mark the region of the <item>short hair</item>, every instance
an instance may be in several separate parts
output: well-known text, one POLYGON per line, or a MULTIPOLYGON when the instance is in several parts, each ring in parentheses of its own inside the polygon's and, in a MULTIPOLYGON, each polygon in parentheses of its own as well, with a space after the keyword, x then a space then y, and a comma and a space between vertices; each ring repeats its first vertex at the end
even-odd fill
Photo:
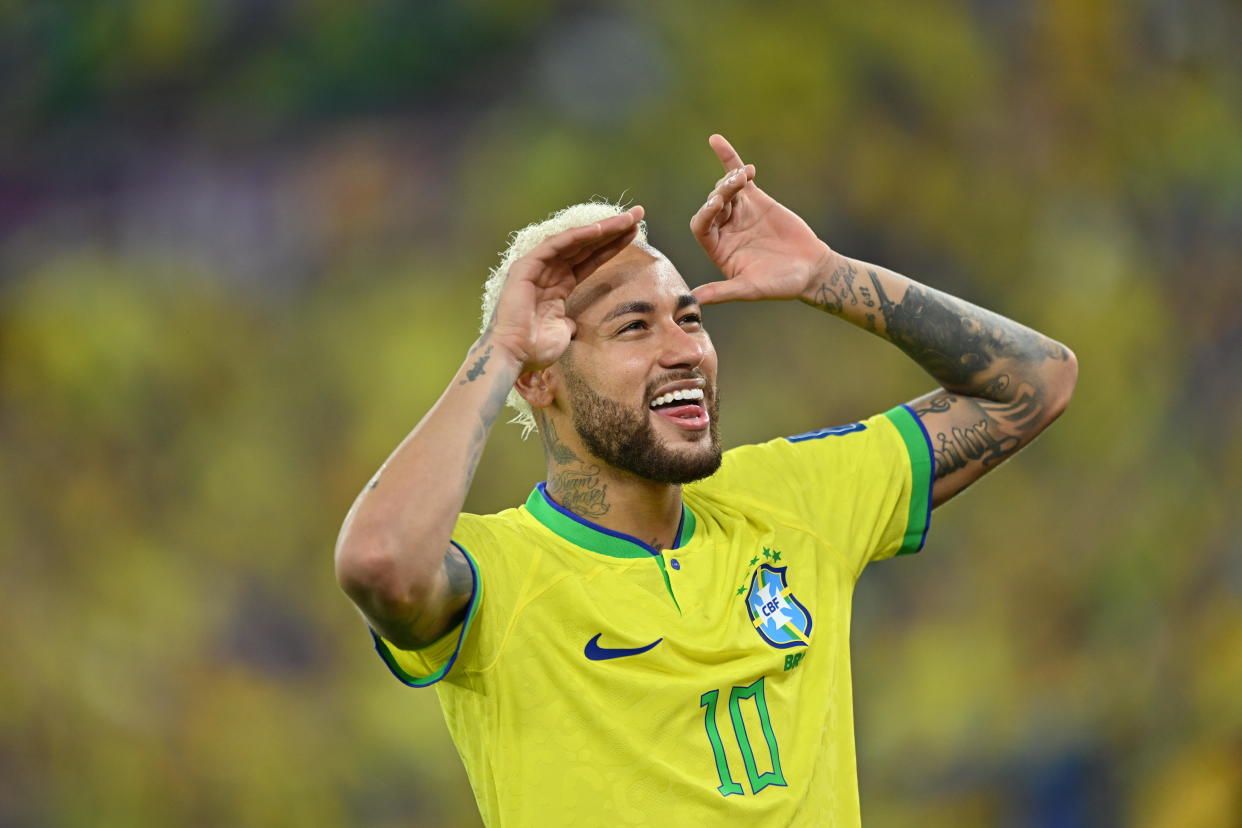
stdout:
MULTIPOLYGON (((571 228, 597 222, 621 214, 626 208, 603 199, 594 199, 587 202, 572 205, 557 211, 542 221, 530 224, 510 234, 508 247, 501 253, 500 263, 492 269, 485 285, 481 303, 482 310, 480 332, 485 331, 492 320, 500 294, 507 280, 509 269, 515 261, 555 234, 571 228)), ((530 405, 514 388, 509 391, 506 403, 518 413, 509 422, 522 425, 524 439, 532 430, 539 430, 530 405)), ((639 221, 635 242, 645 244, 647 240, 645 222, 639 221)))

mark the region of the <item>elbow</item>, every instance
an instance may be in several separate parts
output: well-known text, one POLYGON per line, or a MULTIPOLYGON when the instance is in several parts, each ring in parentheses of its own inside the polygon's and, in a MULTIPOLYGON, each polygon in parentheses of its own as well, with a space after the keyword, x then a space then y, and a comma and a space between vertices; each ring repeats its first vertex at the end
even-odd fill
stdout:
POLYGON ((374 631, 399 648, 413 650, 426 646, 438 637, 422 629, 430 620, 426 610, 431 604, 430 598, 434 590, 433 579, 417 577, 400 554, 394 539, 379 536, 351 535, 338 542, 335 560, 336 578, 341 588, 360 611, 374 631))
POLYGON ((1061 358, 1052 363, 1047 382, 1049 410, 1049 422, 1059 417, 1069 405, 1077 382, 1078 374, 1078 360, 1073 351, 1058 343, 1061 358))
POLYGON ((417 604, 421 585, 411 580, 403 571, 397 548, 390 538, 352 533, 342 537, 337 546, 335 558, 335 572, 339 586, 369 618, 384 617, 402 613, 403 609, 417 604))

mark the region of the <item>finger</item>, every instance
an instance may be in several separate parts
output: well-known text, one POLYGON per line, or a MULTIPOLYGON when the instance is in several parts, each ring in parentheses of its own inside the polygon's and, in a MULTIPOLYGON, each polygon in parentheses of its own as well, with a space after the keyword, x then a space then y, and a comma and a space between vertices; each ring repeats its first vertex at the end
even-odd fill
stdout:
POLYGON ((716 191, 727 204, 732 202, 736 197, 746 186, 750 182, 751 178, 746 168, 739 168, 725 178, 717 188, 716 191))
POLYGON ((644 210, 640 205, 622 213, 594 223, 565 230, 548 238, 532 252, 539 259, 565 258, 573 256, 588 246, 605 244, 636 226, 644 214, 644 210))
POLYGON ((695 288, 691 291, 701 306, 737 301, 754 301, 760 298, 754 287, 746 281, 736 279, 708 283, 695 288))
POLYGON ((738 169, 743 167, 743 163, 739 155, 727 139, 719 134, 713 134, 709 139, 709 143, 726 170, 738 169))
POLYGON ((594 251, 585 259, 574 267, 574 274, 578 284, 592 273, 627 247, 637 238, 638 228, 634 227, 628 232, 604 246, 594 251))
POLYGON ((691 218, 690 225, 692 232, 696 237, 701 239, 705 237, 715 220, 722 210, 725 202, 718 193, 713 192, 705 203, 691 218))
MULTIPOLYGON (((600 250, 606 247, 616 246, 616 250, 622 249, 636 237, 639 230, 637 220, 627 227, 622 222, 621 229, 609 232, 604 235, 589 239, 584 242, 574 250, 563 253, 559 258, 573 266, 577 267, 600 250), (628 236, 629 240, 622 243, 619 241, 628 236)), ((643 214, 639 212, 630 214, 636 219, 643 214)), ((609 257, 615 254, 615 250, 609 257)))

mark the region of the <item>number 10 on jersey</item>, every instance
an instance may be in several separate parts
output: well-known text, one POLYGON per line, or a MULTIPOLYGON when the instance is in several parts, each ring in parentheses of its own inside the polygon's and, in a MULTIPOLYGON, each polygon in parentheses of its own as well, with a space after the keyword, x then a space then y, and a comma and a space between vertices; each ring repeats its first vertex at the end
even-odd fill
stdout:
MULTIPOLYGON (((734 736, 739 748, 752 794, 756 794, 767 785, 786 785, 781 766, 777 741, 771 725, 764 689, 763 676, 750 685, 730 688, 727 705, 734 736), (758 773, 753 747, 742 717, 740 702, 747 698, 754 704, 766 744, 772 770, 762 773, 758 773)), ((702 694, 699 705, 705 709, 704 722, 720 783, 718 790, 722 796, 745 793, 744 789, 731 775, 716 719, 720 690, 714 689, 702 694)))

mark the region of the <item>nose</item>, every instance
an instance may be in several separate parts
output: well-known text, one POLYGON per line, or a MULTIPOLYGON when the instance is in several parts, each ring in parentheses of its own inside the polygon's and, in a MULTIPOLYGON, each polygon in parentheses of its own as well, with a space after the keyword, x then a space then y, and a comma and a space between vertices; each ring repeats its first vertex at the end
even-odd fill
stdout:
POLYGON ((667 332, 663 339, 660 363, 663 368, 697 368, 703 361, 711 345, 706 333, 701 330, 690 332, 675 321, 671 321, 666 328, 667 332))

